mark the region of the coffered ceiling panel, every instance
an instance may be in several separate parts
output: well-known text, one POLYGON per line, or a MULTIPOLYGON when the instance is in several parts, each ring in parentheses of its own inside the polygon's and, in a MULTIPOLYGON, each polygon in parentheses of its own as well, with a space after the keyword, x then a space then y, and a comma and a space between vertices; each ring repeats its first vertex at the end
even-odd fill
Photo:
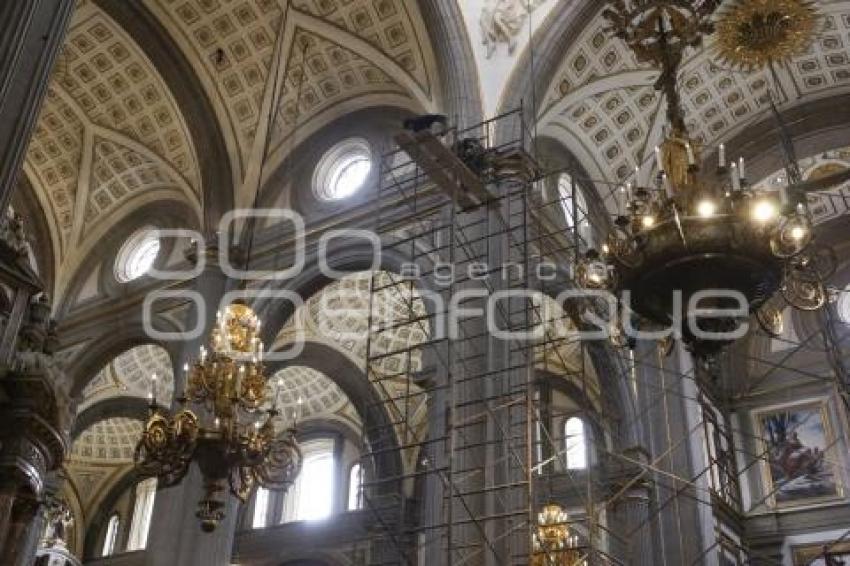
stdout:
POLYGON ((122 353, 100 370, 84 389, 78 411, 84 410, 97 402, 122 397, 146 398, 151 390, 152 375, 157 374, 158 401, 166 405, 170 404, 174 386, 171 359, 167 351, 157 345, 144 345, 132 348, 122 353))
MULTIPOLYGON (((84 126, 84 118, 73 105, 65 101, 56 86, 48 88, 46 99, 28 151, 26 165, 36 181, 34 185, 42 190, 40 195, 48 204, 44 213, 50 214, 61 237, 58 243, 63 244, 73 228, 73 218, 82 153, 84 126)), ((61 254, 62 248, 54 253, 61 254)))
POLYGON ((79 2, 63 50, 58 58, 24 167, 50 222, 56 261, 58 295, 80 260, 97 239, 90 228, 103 221, 98 235, 106 234, 119 209, 127 214, 142 192, 167 189, 199 211, 200 179, 198 160, 188 128, 168 86, 154 66, 122 28, 91 2, 79 2))
POLYGON ((141 143, 166 160, 185 176, 193 187, 198 188, 199 172, 190 135, 177 106, 168 88, 155 68, 123 30, 100 10, 89 4, 77 11, 56 72, 55 81, 74 101, 93 123, 110 129, 114 129, 141 143))
POLYGON ((430 94, 433 88, 433 56, 415 3, 399 0, 297 0, 292 2, 285 26, 281 26, 285 0, 144 0, 146 5, 162 22, 197 66, 199 74, 221 115, 225 133, 241 169, 246 168, 264 112, 264 101, 268 94, 276 40, 282 29, 287 39, 282 47, 288 70, 283 86, 283 94, 275 138, 279 141, 287 136, 296 114, 302 124, 333 105, 364 94, 387 91, 411 93, 405 81, 397 78, 400 73, 420 91, 430 94), (296 86, 302 75, 306 78, 300 105, 295 109, 296 86), (301 51, 305 38, 309 45, 306 55, 301 51), (391 68, 383 64, 384 60, 392 62, 391 68))
POLYGON ((272 138, 271 152, 293 133, 296 121, 300 124, 305 117, 314 116, 333 107, 337 103, 362 95, 386 92, 404 95, 406 90, 378 66, 339 44, 314 33, 299 29, 296 33, 294 43, 298 48, 291 50, 283 87, 283 94, 272 138))
POLYGON ((179 188, 182 184, 179 176, 155 156, 145 155, 118 142, 95 136, 94 143, 94 153, 88 198, 86 206, 84 233, 88 230, 93 223, 118 207, 120 203, 144 191, 179 188))
POLYGON ((301 366, 290 366, 279 371, 271 377, 269 382, 276 392, 277 407, 284 419, 290 419, 294 414, 300 419, 318 418, 332 416, 338 413, 342 414, 350 402, 345 394, 332 380, 322 373, 312 368, 301 366))
POLYGON ((141 421, 125 418, 112 418, 96 422, 83 432, 73 444, 70 458, 71 462, 117 464, 132 463, 135 447, 141 435, 143 427, 141 421))
POLYGON ((317 17, 325 19, 365 40, 388 55, 416 79, 420 86, 428 92, 431 87, 429 64, 425 61, 432 58, 427 43, 427 37, 422 37, 424 26, 415 3, 402 0, 372 0, 368 1, 336 0, 293 0, 293 6, 317 17))

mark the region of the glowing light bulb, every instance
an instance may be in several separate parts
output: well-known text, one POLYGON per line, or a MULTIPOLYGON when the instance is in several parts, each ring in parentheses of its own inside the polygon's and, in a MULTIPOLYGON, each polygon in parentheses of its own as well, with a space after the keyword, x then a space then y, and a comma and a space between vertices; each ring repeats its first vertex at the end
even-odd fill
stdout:
POLYGON ((778 208, 772 201, 766 200, 759 200, 754 206, 752 210, 752 216, 755 221, 760 222, 767 222, 775 218, 778 214, 778 208))
POLYGON ((794 226, 791 230, 790 234, 793 239, 799 241, 806 237, 807 232, 805 228, 801 226, 794 226))
POLYGON ((642 219, 642 224, 644 228, 650 228, 654 226, 655 222, 655 218, 652 216, 644 216, 642 219))
POLYGON ((697 211, 698 215, 705 218, 712 217, 716 213, 717 207, 716 203, 713 200, 706 199, 699 202, 697 206, 697 211))

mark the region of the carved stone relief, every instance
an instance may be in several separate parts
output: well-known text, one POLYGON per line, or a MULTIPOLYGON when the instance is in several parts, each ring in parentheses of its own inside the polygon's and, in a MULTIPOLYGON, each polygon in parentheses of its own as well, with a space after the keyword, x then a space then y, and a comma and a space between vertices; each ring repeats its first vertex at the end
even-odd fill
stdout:
POLYGON ((547 0, 487 0, 482 10, 480 20, 480 27, 482 35, 482 41, 486 48, 486 57, 491 59, 500 43, 507 44, 509 55, 513 55, 517 44, 517 37, 530 14, 547 0))

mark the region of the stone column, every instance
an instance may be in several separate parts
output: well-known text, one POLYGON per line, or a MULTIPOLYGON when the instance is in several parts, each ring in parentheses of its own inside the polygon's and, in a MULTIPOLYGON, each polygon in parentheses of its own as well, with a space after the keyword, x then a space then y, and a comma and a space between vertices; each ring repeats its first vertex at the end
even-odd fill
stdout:
MULTIPOLYGON (((226 566, 230 564, 236 527, 238 504, 237 500, 226 492, 225 518, 212 533, 202 533, 200 521, 195 514, 203 494, 203 479, 197 465, 193 463, 189 472, 183 480, 175 486, 158 490, 156 497, 146 551, 145 564, 152 566, 167 564, 179 564, 183 566, 226 566)), ((217 260, 218 249, 210 244, 207 249, 206 268, 195 281, 194 288, 203 298, 206 304, 205 318, 202 322, 205 329, 200 338, 185 343, 176 367, 182 368, 183 364, 197 356, 199 346, 207 342, 220 300, 228 289, 228 279, 221 270, 217 260)), ((175 393, 182 391, 185 384, 185 376, 181 370, 175 373, 175 393)), ((194 307, 187 317, 187 328, 194 328, 199 314, 194 307)))
POLYGON ((652 495, 650 499, 650 519, 656 554, 654 564, 690 564, 701 555, 704 544, 699 504, 693 499, 694 489, 683 481, 675 480, 675 475, 689 481, 694 475, 693 446, 696 436, 690 434, 692 423, 688 413, 694 409, 686 398, 693 393, 688 386, 693 386, 692 375, 683 377, 689 370, 682 356, 687 356, 686 352, 675 352, 669 357, 660 356, 655 342, 640 341, 635 352, 638 389, 638 412, 641 416, 650 465, 666 473, 651 473, 652 495))
POLYGON ((0 488, 0 550, 4 547, 6 542, 7 536, 10 530, 13 519, 13 509, 17 493, 17 482, 5 482, 0 488))
POLYGON ((27 566, 32 563, 40 533, 38 528, 42 523, 37 520, 41 506, 39 502, 32 497, 18 497, 13 509, 11 521, 6 543, 0 556, 0 563, 10 566, 27 566))
POLYGON ((0 3, 0 80, 0 210, 5 210, 17 180, 32 131, 38 116, 56 56, 63 44, 66 31, 74 5, 74 0, 13 0, 0 3))

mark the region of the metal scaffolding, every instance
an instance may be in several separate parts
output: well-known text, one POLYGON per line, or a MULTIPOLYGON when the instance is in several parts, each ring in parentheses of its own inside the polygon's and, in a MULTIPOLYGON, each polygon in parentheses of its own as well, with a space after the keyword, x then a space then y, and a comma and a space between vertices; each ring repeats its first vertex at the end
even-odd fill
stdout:
MULTIPOLYGON (((396 462, 396 474, 379 476, 367 473, 363 491, 366 510, 374 519, 358 561, 371 564, 559 564, 546 556, 538 563, 533 555, 538 510, 548 501, 556 500, 570 511, 569 527, 578 540, 570 559, 575 564, 628 564, 635 545, 651 544, 651 526, 671 527, 686 514, 712 510, 714 541, 695 555, 682 548, 683 564, 698 564, 709 555, 721 556, 731 564, 775 564, 748 545, 741 525, 745 515, 741 484, 746 476, 769 460, 765 450, 753 450, 753 431, 741 426, 736 411, 760 393, 759 385, 778 369, 807 380, 833 380, 840 399, 847 401, 846 338, 837 335, 828 309, 810 336, 801 336, 781 361, 748 358, 764 371, 733 394, 717 380, 723 372, 716 366, 691 365, 663 345, 605 344, 609 371, 632 392, 633 414, 603 419, 605 393, 591 361, 601 346, 563 330, 579 328, 586 311, 605 313, 605 306, 588 299, 553 310, 546 299, 575 286, 569 266, 592 245, 594 216, 580 195, 580 181, 607 188, 608 210, 616 210, 618 186, 538 163, 520 109, 465 130, 405 132, 382 158, 373 231, 381 238, 384 257, 405 259, 404 269, 375 272, 370 285, 371 303, 366 365, 368 378, 379 397, 373 409, 389 416, 387 420, 364 419, 363 470, 373 470, 377 460, 396 462), (551 424, 578 415, 588 427, 588 469, 573 469, 568 460, 569 437, 551 424), (563 376, 581 402, 574 408, 554 407, 541 375, 563 376), (831 369, 828 378, 787 362, 815 342, 831 369), (639 488, 647 490, 646 512, 626 525, 613 518, 639 488), (383 309, 387 295, 405 303, 405 315, 383 309), (639 446, 623 447, 624 431, 635 431, 639 446), (497 144, 492 135, 496 132, 516 131, 516 137, 497 144), (399 345, 398 337, 414 333, 426 338, 399 345), (531 338, 517 335, 543 329, 531 338), (498 337, 494 328, 512 336, 498 337)), ((769 492, 747 504, 751 509, 772 498, 769 492)))

